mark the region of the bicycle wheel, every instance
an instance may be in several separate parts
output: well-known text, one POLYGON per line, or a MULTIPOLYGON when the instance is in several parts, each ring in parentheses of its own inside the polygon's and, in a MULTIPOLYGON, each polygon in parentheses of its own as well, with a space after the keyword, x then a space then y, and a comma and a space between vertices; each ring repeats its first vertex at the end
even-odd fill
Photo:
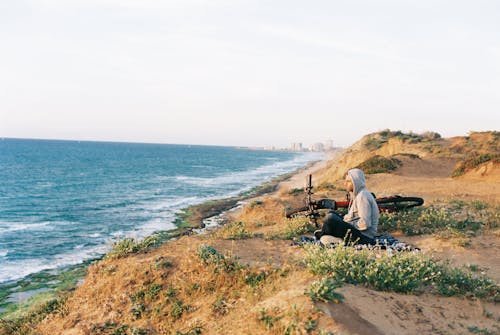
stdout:
POLYGON ((423 205, 425 199, 417 197, 413 197, 391 196, 393 197, 378 198, 376 201, 381 211, 397 211, 423 205))
POLYGON ((286 210, 285 213, 286 218, 291 218, 295 216, 304 215, 309 211, 309 207, 307 206, 305 206, 303 207, 291 209, 286 210))

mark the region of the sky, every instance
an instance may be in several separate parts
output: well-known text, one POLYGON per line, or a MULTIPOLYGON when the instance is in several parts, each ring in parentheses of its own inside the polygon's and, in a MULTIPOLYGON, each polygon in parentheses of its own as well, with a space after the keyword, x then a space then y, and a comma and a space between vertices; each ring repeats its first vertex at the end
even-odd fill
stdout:
POLYGON ((496 0, 348 0, 342 1, 248 0, 0 0, 0 137, 65 139, 194 144, 288 147, 291 142, 311 143, 332 140, 335 146, 348 146, 366 134, 386 129, 417 132, 434 131, 445 137, 466 135, 471 131, 500 130, 500 2, 496 0))

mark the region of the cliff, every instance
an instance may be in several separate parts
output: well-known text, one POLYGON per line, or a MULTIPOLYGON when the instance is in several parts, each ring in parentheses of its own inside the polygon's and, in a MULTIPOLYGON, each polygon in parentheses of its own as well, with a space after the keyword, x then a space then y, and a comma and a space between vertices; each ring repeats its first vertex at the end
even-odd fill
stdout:
POLYGON ((498 181, 498 132, 473 133, 467 137, 444 139, 433 132, 421 135, 384 131, 366 136, 332 160, 312 167, 282 184, 276 192, 250 199, 243 208, 227 217, 227 223, 219 229, 203 234, 181 237, 154 248, 116 248, 107 257, 89 267, 85 280, 74 292, 53 304, 48 313, 38 310, 40 317, 21 323, 3 322, 3 333, 68 334, 438 334, 498 333, 499 308, 498 297, 500 233, 498 227, 500 192, 498 181), (291 245, 291 241, 303 235, 310 235, 315 228, 303 218, 285 219, 285 208, 301 205, 304 195, 301 191, 307 174, 313 172, 315 197, 344 198, 342 178, 349 168, 359 166, 374 157, 394 158, 395 168, 368 175, 367 186, 378 195, 402 194, 425 197, 425 207, 411 213, 398 213, 381 217, 380 229, 422 248, 415 254, 343 250, 339 248, 328 255, 325 250, 291 245), (458 165, 475 154, 489 154, 493 157, 468 168, 460 176, 451 177, 458 165), (344 272, 338 269, 340 261, 349 263, 344 272), (332 257, 339 260, 338 264, 329 264, 332 257), (433 272, 417 277, 432 268, 433 272))

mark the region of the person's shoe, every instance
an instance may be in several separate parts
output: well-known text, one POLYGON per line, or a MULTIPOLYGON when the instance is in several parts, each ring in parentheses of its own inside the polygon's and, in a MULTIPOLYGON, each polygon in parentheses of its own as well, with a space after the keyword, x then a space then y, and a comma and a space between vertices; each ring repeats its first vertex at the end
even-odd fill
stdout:
POLYGON ((340 245, 343 243, 343 239, 328 235, 323 235, 322 237, 321 235, 320 242, 321 244, 327 247, 333 247, 339 245, 340 245))
POLYGON ((322 231, 320 230, 316 230, 315 232, 314 230, 314 235, 316 239, 316 240, 320 240, 320 239, 322 235, 322 231))

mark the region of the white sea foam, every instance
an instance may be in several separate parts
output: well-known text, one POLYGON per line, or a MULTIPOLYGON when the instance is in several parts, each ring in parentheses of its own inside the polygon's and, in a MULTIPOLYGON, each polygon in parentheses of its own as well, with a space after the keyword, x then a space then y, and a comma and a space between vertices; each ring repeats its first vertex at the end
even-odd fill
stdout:
POLYGON ((141 207, 145 210, 155 212, 169 210, 173 210, 185 207, 198 202, 203 201, 203 198, 195 196, 191 197, 179 197, 163 199, 154 202, 143 204, 141 207))
POLYGON ((5 249, 0 249, 0 257, 4 257, 7 256, 7 255, 9 251, 8 249, 4 250, 5 249))
MULTIPOLYGON (((219 185, 222 187, 232 184, 238 187, 238 186, 245 185, 248 189, 266 181, 277 175, 288 172, 302 166, 308 162, 320 159, 323 155, 314 153, 316 154, 308 154, 300 155, 291 160, 273 163, 250 170, 238 172, 233 172, 212 178, 187 176, 183 175, 175 177, 176 181, 203 187, 212 187, 219 185)), ((237 194, 241 189, 236 191, 237 194)))
POLYGON ((54 270, 66 266, 79 264, 86 260, 95 258, 105 253, 110 248, 106 244, 89 248, 84 248, 80 249, 76 248, 68 252, 50 258, 40 259, 29 259, 0 262, 0 283, 17 280, 21 279, 30 274, 46 270, 54 270))
POLYGON ((160 231, 165 231, 174 229, 177 227, 173 223, 175 217, 173 213, 165 216, 152 219, 142 225, 136 230, 129 232, 124 235, 127 237, 131 237, 137 239, 141 239, 154 233, 160 231))
POLYGON ((110 234, 110 235, 115 238, 122 238, 126 236, 125 232, 121 230, 119 230, 117 231, 110 234))
POLYGON ((0 234, 2 234, 10 232, 26 230, 36 230, 43 229, 50 225, 52 222, 27 223, 15 222, 10 222, 0 221, 0 234))

